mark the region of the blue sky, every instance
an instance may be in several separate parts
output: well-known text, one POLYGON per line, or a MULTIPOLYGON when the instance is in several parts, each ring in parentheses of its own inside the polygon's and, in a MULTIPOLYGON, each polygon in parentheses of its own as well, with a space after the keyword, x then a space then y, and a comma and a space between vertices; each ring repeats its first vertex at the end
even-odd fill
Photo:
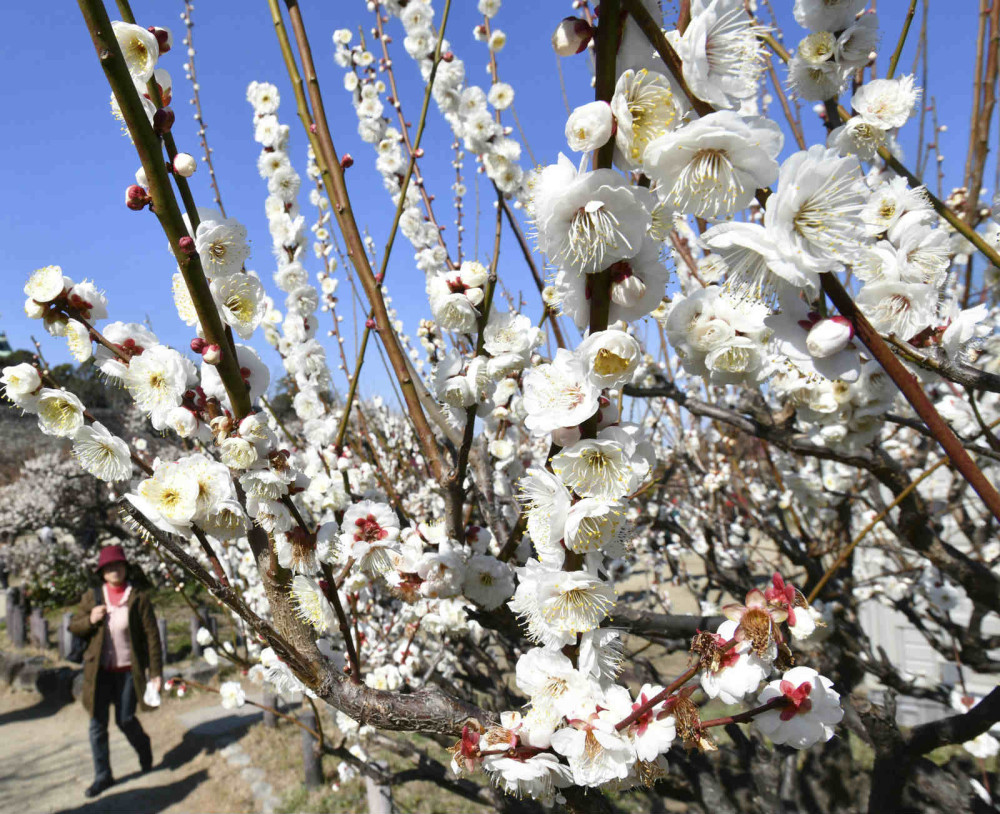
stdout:
MULTIPOLYGON (((50 362, 69 361, 63 340, 48 337, 39 324, 22 316, 22 285, 33 268, 58 263, 72 279, 93 278, 108 293, 111 319, 150 321, 161 340, 184 350, 193 334, 175 316, 169 284, 175 268, 154 215, 127 211, 122 200, 139 164, 131 145, 109 113, 109 91, 76 4, 13 4, 6 9, 7 42, 0 58, 8 115, 0 119, 0 138, 6 158, 0 184, 6 206, 0 225, 0 323, 15 348, 29 347, 32 333, 41 340, 50 362)), ((248 226, 253 250, 248 267, 256 269, 272 294, 279 294, 270 279, 274 269, 263 206, 267 188, 256 172, 258 146, 252 141, 252 112, 244 97, 250 80, 274 81, 283 96, 278 118, 292 126, 291 154, 304 176, 306 147, 265 1, 216 0, 196 4, 194 37, 203 108, 226 212, 248 226)), ((570 12, 570 2, 506 0, 493 25, 508 33, 508 43, 499 56, 500 78, 516 88, 515 107, 535 160, 548 164, 564 149, 565 108, 549 36, 557 21, 570 12)), ((363 0, 305 1, 302 6, 338 152, 355 156, 347 181, 359 222, 383 247, 393 211, 374 168, 372 148, 357 139, 355 117, 342 83, 343 71, 333 63, 331 36, 336 28, 370 31, 372 18, 363 0)), ((947 182, 961 179, 968 130, 978 4, 970 0, 930 4, 930 79, 926 95, 936 97, 940 122, 950 128, 941 138, 947 182)), ((141 25, 164 24, 174 30, 175 48, 159 61, 174 77, 175 137, 181 150, 200 156, 184 70, 180 0, 133 3, 141 25)), ((432 106, 422 167, 449 245, 454 246, 450 133, 432 106)), ((422 273, 414 267, 409 244, 402 237, 394 250, 386 283, 412 337, 419 319, 428 314, 422 273)), ((448 31, 453 50, 466 61, 469 80, 488 86, 486 47, 471 36, 479 21, 474 0, 454 0, 448 31)), ((401 98, 409 121, 416 121, 423 87, 402 47, 402 29, 395 21, 389 26, 401 98)), ((539 309, 535 292, 511 233, 504 232, 500 275, 509 292, 524 291, 532 315, 539 309)), ((908 4, 903 0, 879 2, 884 72, 908 4)), ((586 56, 562 60, 571 106, 592 99, 586 56)), ((482 184, 480 259, 485 259, 492 242, 492 192, 482 184)), ((806 33, 792 20, 790 0, 773 0, 789 47, 806 33)), ((467 172, 465 253, 471 256, 475 243, 473 176, 467 172)), ((366 395, 385 390, 386 378, 376 354, 372 354, 361 391, 366 395)), ((190 181, 200 206, 213 204, 204 164, 190 181)), ((919 10, 898 72, 910 71, 919 28, 919 10)), ((900 138, 910 164, 915 160, 917 131, 915 120, 900 138)), ((803 104, 809 143, 822 139, 821 124, 803 104)), ((274 371, 281 369, 278 357, 261 339, 254 341, 274 371)), ((351 323, 346 284, 340 291, 345 327, 351 323)), ((984 184, 992 189, 994 160, 990 159, 984 184)), ((313 211, 304 197, 301 205, 309 220, 313 211)), ((668 23, 676 3, 665 2, 668 23)), ((329 324, 329 315, 321 315, 321 333, 329 324)), ((319 262, 310 258, 306 268, 315 272, 319 262)), ((523 167, 533 163, 525 152, 523 167)))

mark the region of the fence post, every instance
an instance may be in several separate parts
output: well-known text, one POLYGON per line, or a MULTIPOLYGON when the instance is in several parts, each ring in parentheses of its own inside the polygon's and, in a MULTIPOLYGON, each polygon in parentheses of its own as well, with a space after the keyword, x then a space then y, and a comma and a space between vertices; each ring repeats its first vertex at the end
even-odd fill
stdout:
POLYGON ((48 623, 43 614, 41 608, 34 608, 30 614, 30 629, 31 639, 38 648, 43 649, 47 649, 48 645, 48 623))
POLYGON ((262 704, 270 709, 263 710, 263 723, 266 728, 275 728, 277 724, 277 718, 272 710, 278 708, 278 699, 276 695, 268 689, 264 689, 262 696, 262 704))
POLYGON ((168 661, 167 628, 167 623, 165 619, 162 618, 157 620, 157 623, 160 639, 162 663, 166 665, 168 661))
MULTIPOLYGON (((366 774, 365 779, 368 807, 368 814, 394 814, 391 786, 378 784, 380 783, 366 774)), ((376 765, 385 772, 388 768, 388 764, 384 761, 374 761, 376 765)))
POLYGON ((25 625, 25 609, 22 603, 22 592, 17 588, 12 588, 7 590, 6 601, 6 615, 7 635, 14 647, 22 647, 26 644, 25 625))
POLYGON ((60 659, 66 659, 69 653, 71 647, 72 635, 69 629, 69 624, 73 616, 73 612, 64 612, 62 615, 58 633, 57 642, 60 659))
MULTIPOLYGON (((307 787, 314 788, 323 785, 323 777, 321 757, 316 748, 318 740, 309 732, 302 728, 301 733, 301 740, 303 760, 304 782, 307 787)), ((299 715, 299 720, 306 726, 315 731, 316 719, 311 707, 307 707, 299 715)))

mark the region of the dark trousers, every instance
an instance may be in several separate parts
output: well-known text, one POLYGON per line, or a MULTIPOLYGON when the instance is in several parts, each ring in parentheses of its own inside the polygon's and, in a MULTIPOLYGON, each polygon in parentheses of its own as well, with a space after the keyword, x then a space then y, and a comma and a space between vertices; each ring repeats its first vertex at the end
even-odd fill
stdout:
POLYGON ((99 782, 110 780, 112 776, 110 764, 108 729, 110 706, 114 706, 116 724, 136 751, 142 765, 149 765, 152 760, 150 739, 135 716, 137 701, 132 673, 100 670, 97 677, 93 714, 89 728, 89 735, 95 770, 95 780, 99 782))

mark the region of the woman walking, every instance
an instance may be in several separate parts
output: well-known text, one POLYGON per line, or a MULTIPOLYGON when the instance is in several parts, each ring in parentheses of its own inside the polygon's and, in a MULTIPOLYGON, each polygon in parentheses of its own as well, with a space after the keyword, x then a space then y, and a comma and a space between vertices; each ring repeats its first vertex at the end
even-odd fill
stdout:
POLYGON ((111 545, 101 549, 97 569, 103 581, 101 588, 90 591, 82 597, 78 611, 69 624, 71 632, 87 641, 83 664, 84 674, 81 701, 91 716, 89 734, 96 777, 85 793, 88 798, 97 796, 114 783, 110 764, 108 728, 110 706, 114 706, 116 723, 138 754, 143 773, 153 767, 150 740, 135 715, 137 703, 148 709, 142 700, 145 692, 147 669, 150 676, 149 683, 159 691, 162 673, 161 643, 152 604, 145 594, 134 589, 127 577, 127 560, 121 545, 111 545))

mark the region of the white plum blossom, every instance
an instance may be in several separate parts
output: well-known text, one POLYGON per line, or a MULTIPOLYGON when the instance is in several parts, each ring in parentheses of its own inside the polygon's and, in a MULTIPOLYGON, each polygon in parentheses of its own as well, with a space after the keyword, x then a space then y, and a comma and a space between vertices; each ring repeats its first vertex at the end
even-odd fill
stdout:
POLYGON ((241 707, 245 704, 246 698, 245 692, 239 682, 235 681, 226 681, 221 684, 219 690, 221 705, 226 709, 236 709, 241 707))
POLYGON ((768 186, 778 177, 777 157, 783 144, 783 136, 779 127, 769 120, 759 117, 744 118, 728 110, 710 114, 650 142, 643 155, 643 170, 657 185, 657 193, 667 204, 683 213, 706 218, 721 218, 745 208, 753 198, 757 188, 768 186))
POLYGON ((200 222, 195 234, 195 245, 206 275, 211 278, 228 276, 239 272, 250 254, 245 227, 236 220, 231 218, 216 220, 204 220, 200 222))
MULTIPOLYGON (((703 669, 700 675, 701 687, 709 698, 718 698, 727 704, 736 704, 758 689, 761 683, 771 672, 771 663, 777 654, 777 648, 773 644, 768 654, 771 658, 763 657, 752 651, 750 642, 744 641, 738 643, 728 651, 720 654, 718 669, 703 669)), ((716 645, 720 647, 733 639, 737 629, 737 623, 728 619, 720 625, 714 637, 716 645)))
POLYGON ((64 275, 60 266, 51 265, 35 270, 31 275, 23 290, 26 295, 37 303, 47 303, 57 298, 66 288, 64 275))
POLYGON ((914 86, 914 76, 905 76, 895 79, 872 79, 860 87, 855 93, 851 102, 852 106, 865 121, 883 130, 888 130, 902 127, 913 113, 920 96, 920 89, 914 86))
POLYGON ((114 21, 112 25, 113 32, 121 49, 128 71, 138 86, 144 87, 146 82, 152 77, 159 54, 159 46, 155 35, 143 27, 134 24, 118 21, 114 21))
POLYGON ((853 23, 856 16, 867 4, 867 0, 795 0, 794 7, 794 17, 800 25, 813 31, 841 31, 847 28, 853 23))
POLYGON ((399 537, 399 521, 388 505, 371 501, 363 501, 352 506, 345 514, 341 527, 341 545, 355 560, 359 569, 371 574, 383 573, 392 567, 388 554, 397 548, 397 541, 399 537))
POLYGON ((539 170, 533 181, 533 214, 538 234, 539 246, 551 261, 567 272, 581 274, 591 274, 601 271, 617 261, 632 257, 640 251, 643 237, 651 222, 649 212, 632 187, 611 169, 579 173, 564 155, 559 162, 539 170))
POLYGON ((769 710, 756 716, 753 724, 773 742, 799 749, 805 749, 817 743, 830 740, 834 733, 834 725, 840 722, 844 714, 838 693, 832 689, 833 682, 809 667, 799 666, 786 671, 780 680, 772 681, 763 689, 758 697, 758 703, 764 704, 775 699, 784 699, 785 705, 781 708, 769 710))
POLYGON ((618 718, 613 710, 603 708, 599 702, 581 699, 567 726, 556 731, 552 736, 552 748, 566 758, 573 773, 573 782, 583 786, 596 787, 612 781, 625 779, 636 758, 635 751, 627 740, 614 728, 618 718))
POLYGON ((808 150, 795 153, 782 164, 777 191, 767 199, 764 226, 782 258, 808 272, 836 271, 855 260, 868 241, 860 213, 866 202, 866 192, 857 158, 841 157, 818 144, 808 150))
POLYGON ((636 339, 623 331, 612 329, 591 334, 579 346, 577 352, 587 360, 591 379, 598 387, 605 388, 618 387, 629 382, 638 366, 641 358, 641 347, 636 339))
POLYGON ((527 413, 525 424, 535 435, 542 435, 560 428, 578 425, 595 413, 598 408, 599 388, 590 381, 585 361, 566 349, 559 349, 552 362, 539 365, 527 372, 524 378, 524 407, 527 413))
POLYGON ((484 554, 476 554, 465 563, 465 576, 462 591, 468 598, 487 611, 496 609, 510 598, 514 591, 513 571, 509 565, 492 556, 484 554))
POLYGON ((758 37, 759 27, 751 19, 742 0, 693 0, 691 4, 691 20, 683 35, 673 30, 667 35, 682 61, 684 79, 695 95, 717 108, 738 108, 741 102, 754 96, 757 92, 760 77, 766 69, 767 57, 763 44, 758 37))
POLYGON ((73 437, 84 424, 84 406, 76 395, 64 389, 44 387, 39 390, 31 408, 38 415, 38 427, 46 435, 65 437, 73 437))
POLYGON ((83 469, 100 480, 114 482, 127 480, 131 476, 132 466, 129 447, 126 442, 110 433, 101 423, 96 421, 89 425, 80 427, 74 435, 73 453, 83 469))
POLYGON ((157 344, 144 350, 142 354, 131 359, 123 378, 123 382, 139 408, 148 413, 156 424, 162 423, 170 410, 180 405, 184 392, 194 377, 192 364, 172 348, 157 344))
POLYGON ((641 69, 624 71, 619 78, 610 105, 615 118, 615 135, 618 157, 628 167, 641 167, 646 147, 655 140, 679 126, 686 109, 686 101, 671 77, 649 70, 641 69))
POLYGON ((4 394, 11 402, 27 410, 35 402, 35 394, 40 390, 42 383, 38 370, 32 365, 28 363, 22 363, 3 368, 0 380, 4 387, 4 394))
POLYGON ((568 117, 565 128, 565 134, 569 147, 576 152, 590 152, 599 148, 611 138, 614 127, 614 119, 611 106, 607 102, 597 101, 577 107, 568 117))

